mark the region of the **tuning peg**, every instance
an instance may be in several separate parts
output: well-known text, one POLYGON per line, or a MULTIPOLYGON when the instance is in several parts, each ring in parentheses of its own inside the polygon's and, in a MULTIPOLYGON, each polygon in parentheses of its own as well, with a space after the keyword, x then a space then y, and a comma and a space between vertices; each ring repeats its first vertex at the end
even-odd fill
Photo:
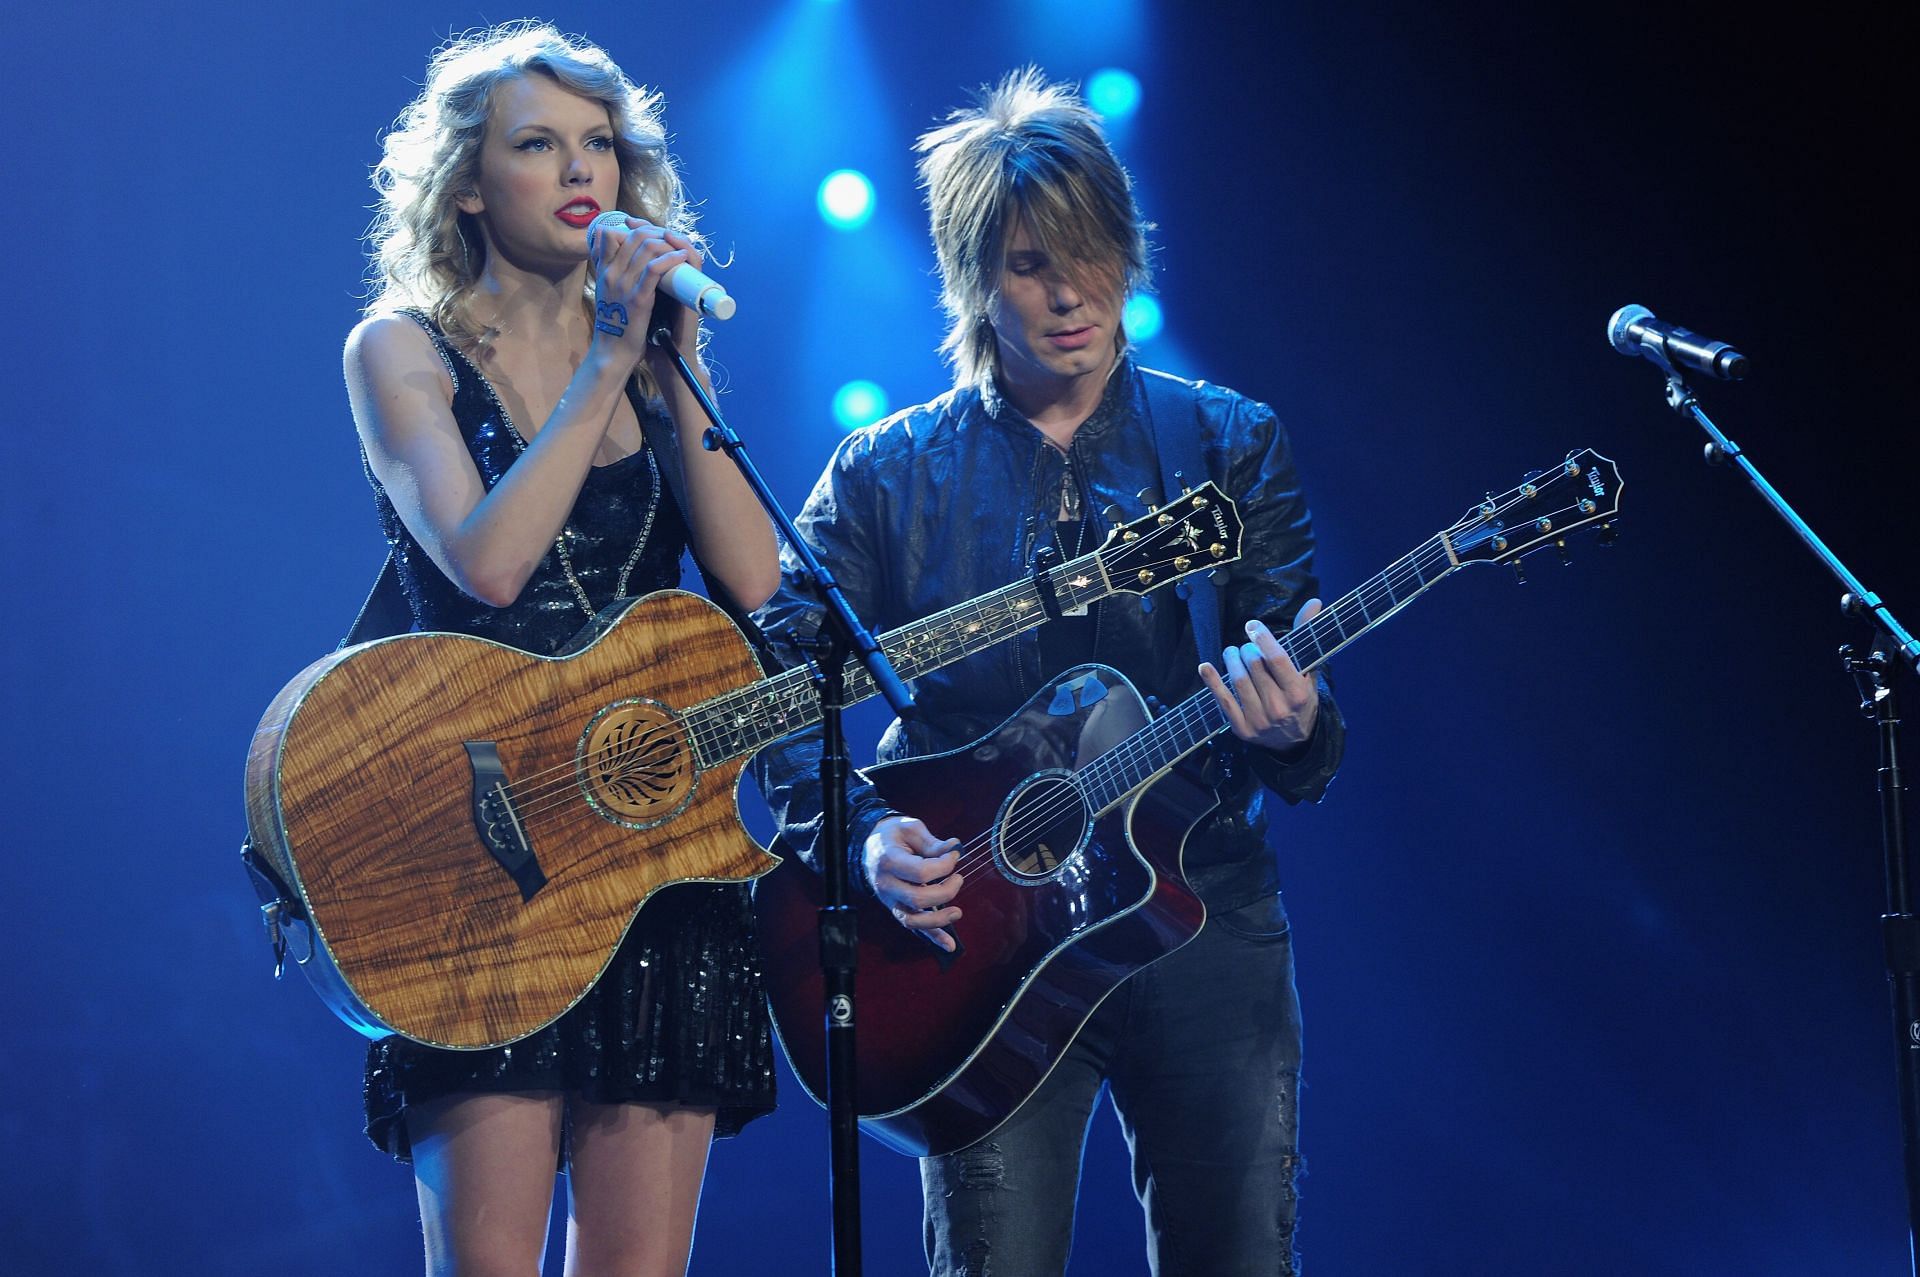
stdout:
POLYGON ((1175 593, 1178 598, 1184 601, 1190 598, 1191 594, 1191 586, 1188 580, 1182 579, 1175 586, 1175 593))
POLYGON ((1192 490, 1192 485, 1186 482, 1184 472, 1178 469, 1173 472, 1174 482, 1179 486, 1183 495, 1191 494, 1192 490))
POLYGON ((1124 511, 1116 504, 1109 504, 1102 510, 1102 517, 1111 523, 1118 524, 1125 521, 1124 511))
POLYGON ((1597 542, 1600 546, 1610 548, 1616 544, 1618 537, 1617 525, 1613 521, 1609 521, 1600 525, 1597 535, 1597 542))
POLYGON ((1154 488, 1148 486, 1140 489, 1136 496, 1143 503, 1148 506, 1149 510, 1157 510, 1161 504, 1161 498, 1154 488))
POLYGON ((1153 611, 1154 605, 1154 601, 1150 595, 1143 593, 1137 596, 1142 614, 1149 614, 1153 611))
POLYGON ((1515 559, 1511 563, 1514 572, 1516 584, 1524 585, 1528 583, 1523 564, 1520 559, 1515 559))
POLYGON ((1554 542, 1559 561, 1562 566, 1570 566, 1571 558, 1568 549, 1567 543, 1563 538, 1554 542))
POLYGON ((1216 586, 1224 585, 1228 577, 1226 569, 1222 567, 1216 567, 1207 574, 1208 581, 1216 586))

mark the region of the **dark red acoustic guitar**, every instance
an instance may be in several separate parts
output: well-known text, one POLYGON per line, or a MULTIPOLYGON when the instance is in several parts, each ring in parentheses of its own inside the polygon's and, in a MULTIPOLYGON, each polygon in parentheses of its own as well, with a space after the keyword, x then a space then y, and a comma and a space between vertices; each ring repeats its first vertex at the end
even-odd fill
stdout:
MULTIPOLYGON (((1219 801, 1203 777, 1204 745, 1229 725, 1205 689, 1155 718, 1122 674, 1090 664, 1063 673, 993 732, 953 752, 876 766, 865 772, 889 807, 920 817, 936 834, 961 838, 961 953, 950 956, 901 926, 871 897, 859 897, 856 1059, 859 1111, 867 1133, 910 1155, 944 1154, 986 1137, 1034 1093, 1099 1003, 1128 976, 1183 945, 1199 931, 1206 913, 1181 868, 1185 838, 1219 801)), ((1482 501, 1454 524, 1280 640, 1297 667, 1309 671, 1458 569, 1475 562, 1510 562, 1616 515, 1621 482, 1613 462, 1586 449, 1505 494, 1482 501)), ((755 886, 755 904, 777 1030, 796 1074, 817 1102, 825 1096, 825 1025, 815 916, 825 897, 818 876, 790 854, 755 886)))

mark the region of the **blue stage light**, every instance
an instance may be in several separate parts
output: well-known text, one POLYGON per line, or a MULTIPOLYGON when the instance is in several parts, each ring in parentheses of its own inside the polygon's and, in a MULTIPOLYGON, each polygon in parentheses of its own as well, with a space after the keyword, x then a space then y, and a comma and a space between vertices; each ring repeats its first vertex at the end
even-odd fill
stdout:
POLYGON ((1129 340, 1136 343, 1144 343, 1150 341, 1161 332, 1164 326, 1164 318, 1161 306, 1154 297, 1142 294, 1134 296, 1125 303, 1122 316, 1124 327, 1129 340))
POLYGON ((1140 105, 1142 90, 1138 78, 1124 69, 1110 67, 1095 71, 1086 82, 1087 103, 1102 116, 1110 120, 1124 119, 1132 115, 1140 105))
POLYGON ((877 383, 869 380, 854 380, 842 385, 833 397, 833 412, 836 420, 843 429, 850 430, 872 423, 885 415, 888 405, 886 393, 877 383))
POLYGON ((850 231, 862 226, 872 217, 874 210, 874 191, 871 181, 857 170, 843 169, 829 174, 820 184, 817 197, 818 206, 823 219, 838 230, 850 231))

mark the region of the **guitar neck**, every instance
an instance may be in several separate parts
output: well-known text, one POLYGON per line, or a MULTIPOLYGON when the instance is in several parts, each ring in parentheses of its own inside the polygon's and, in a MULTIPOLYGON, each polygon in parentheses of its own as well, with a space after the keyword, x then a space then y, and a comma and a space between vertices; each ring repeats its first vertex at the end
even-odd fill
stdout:
MULTIPOLYGON (((1388 619, 1462 565, 1442 532, 1279 639, 1280 645, 1301 672, 1312 672, 1343 648, 1388 619)), ((1167 768, 1231 726, 1212 692, 1204 689, 1176 705, 1082 769, 1079 776, 1091 808, 1098 814, 1108 811, 1167 768)), ((1219 654, 1201 654, 1216 661, 1219 654)))
MULTIPOLYGON (((1038 583, 1026 579, 879 636, 879 644, 903 680, 909 680, 958 661, 1041 624, 1047 615, 1038 583)), ((700 766, 708 768, 758 750, 780 738, 816 724, 822 716, 809 669, 803 666, 712 698, 684 711, 700 766)), ((1062 610, 1089 605, 1117 593, 1097 550, 1058 566, 1046 574, 1062 610)), ((846 704, 859 703, 879 693, 875 682, 860 661, 848 660, 843 668, 846 704)))

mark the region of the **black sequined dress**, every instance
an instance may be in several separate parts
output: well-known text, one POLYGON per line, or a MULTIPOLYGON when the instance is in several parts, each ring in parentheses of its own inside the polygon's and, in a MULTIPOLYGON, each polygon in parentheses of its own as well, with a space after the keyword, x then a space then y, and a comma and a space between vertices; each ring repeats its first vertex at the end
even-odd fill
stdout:
MULTIPOLYGON (((586 997, 553 1025, 506 1047, 481 1051, 442 1051, 393 1035, 369 1044, 365 1077, 366 1133, 375 1144, 402 1160, 410 1160, 405 1106, 460 1092, 560 1090, 600 1103, 643 1102, 718 1106, 717 1134, 729 1135, 774 1106, 774 1070, 770 1027, 746 886, 682 884, 659 891, 647 904, 606 972, 586 997)), ((688 536, 684 519, 650 449, 590 470, 559 542, 540 564, 514 604, 496 610, 461 592, 433 563, 404 526, 371 471, 378 510, 417 629, 471 633, 547 656, 560 650, 586 625, 594 611, 620 598, 679 585, 688 536)), ((434 340, 454 384, 453 414, 489 490, 526 446, 483 374, 418 312, 408 312, 434 340)), ((637 414, 660 416, 663 408, 629 390, 637 414)))

